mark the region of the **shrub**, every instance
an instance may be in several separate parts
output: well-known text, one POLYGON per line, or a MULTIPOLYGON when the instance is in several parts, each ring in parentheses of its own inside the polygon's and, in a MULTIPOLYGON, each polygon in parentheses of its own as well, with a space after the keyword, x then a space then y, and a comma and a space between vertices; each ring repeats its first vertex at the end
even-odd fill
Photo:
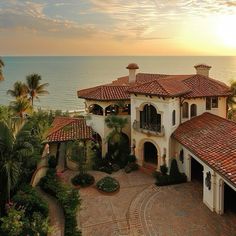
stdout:
POLYGON ((178 165, 176 159, 174 159, 171 161, 170 174, 172 176, 178 176, 180 173, 178 167, 178 165))
POLYGON ((86 187, 91 185, 94 184, 95 180, 93 176, 87 173, 82 173, 84 174, 79 174, 74 177, 73 177, 71 181, 73 185, 78 185, 82 187, 86 187))
POLYGON ((118 181, 115 179, 109 176, 107 176, 103 178, 96 183, 96 187, 100 190, 104 192, 110 193, 114 192, 119 189, 120 186, 118 181))
POLYGON ((80 231, 77 229, 77 225, 76 216, 77 209, 80 203, 80 199, 78 191, 76 189, 72 189, 68 186, 65 185, 60 182, 56 176, 55 171, 56 170, 49 170, 46 175, 46 176, 41 179, 39 184, 42 189, 49 194, 55 197, 63 208, 65 219, 65 235, 68 236, 77 236, 81 235, 80 231))
POLYGON ((117 164, 113 164, 112 167, 113 171, 116 172, 120 170, 120 166, 117 164))
POLYGON ((16 205, 16 207, 23 207, 25 211, 25 215, 28 217, 31 217, 34 212, 37 212, 42 214, 42 216, 46 218, 48 215, 49 210, 48 207, 47 203, 41 199, 35 189, 33 188, 29 185, 25 185, 21 187, 21 188, 13 198, 12 200, 16 205))
POLYGON ((130 173, 131 172, 139 169, 139 165, 137 163, 131 162, 132 163, 128 163, 125 167, 125 171, 126 173, 130 173))
POLYGON ((180 173, 178 167, 177 162, 174 158, 171 163, 170 173, 169 175, 165 174, 159 175, 156 176, 156 185, 161 186, 175 184, 183 183, 187 181, 187 177, 184 173, 180 173))
POLYGON ((57 160, 55 156, 54 155, 50 155, 52 156, 49 156, 48 163, 49 168, 56 168, 57 164, 57 160))
POLYGON ((111 166, 103 166, 99 168, 98 169, 98 170, 104 172, 108 174, 112 174, 113 170, 111 166))
POLYGON ((168 168, 165 164, 160 166, 160 170, 163 175, 166 175, 168 171, 168 168))
POLYGON ((131 167, 127 165, 124 169, 126 173, 131 173, 132 171, 131 167))
POLYGON ((135 161, 137 160, 135 155, 128 155, 128 161, 129 163, 133 162, 137 162, 135 161))

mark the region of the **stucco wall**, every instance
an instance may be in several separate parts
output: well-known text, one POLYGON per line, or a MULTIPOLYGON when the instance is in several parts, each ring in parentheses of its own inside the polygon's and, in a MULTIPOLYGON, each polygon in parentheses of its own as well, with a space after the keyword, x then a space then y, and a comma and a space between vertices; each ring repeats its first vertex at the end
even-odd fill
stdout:
POLYGON ((184 122, 190 119, 191 118, 190 113, 191 112, 190 108, 192 104, 196 104, 197 106, 197 115, 200 115, 204 113, 204 112, 208 112, 212 114, 220 116, 224 118, 226 118, 226 98, 224 97, 220 97, 218 100, 218 108, 211 108, 211 110, 206 110, 206 99, 204 98, 189 99, 185 99, 184 102, 188 102, 189 106, 189 118, 187 119, 182 118, 182 122, 184 122))
POLYGON ((170 137, 172 133, 178 126, 180 120, 179 117, 179 98, 170 98, 166 99, 154 97, 149 97, 141 95, 131 95, 131 126, 135 120, 139 121, 140 117, 140 112, 143 108, 144 105, 149 104, 154 106, 159 114, 161 114, 162 125, 164 128, 164 135, 160 136, 151 133, 144 133, 137 131, 133 128, 131 130, 131 139, 133 144, 135 143, 136 148, 135 153, 139 164, 142 165, 143 163, 143 146, 146 141, 152 142, 156 147, 158 151, 158 162, 157 171, 163 163, 162 155, 166 154, 166 162, 169 167, 170 161, 170 152, 169 154, 170 146, 170 137), (173 110, 176 110, 176 125, 172 126, 172 114, 173 110))
POLYGON ((208 208, 212 211, 214 211, 219 214, 223 214, 224 210, 224 183, 226 183, 235 191, 236 191, 236 187, 235 187, 225 178, 192 153, 187 149, 177 142, 173 140, 173 148, 172 152, 176 157, 180 171, 184 172, 187 175, 188 181, 191 181, 191 158, 193 158, 203 166, 203 200, 204 204, 208 206, 208 208), (208 189, 206 185, 206 177, 208 172, 210 172, 211 176, 211 189, 208 189), (185 150, 184 151, 184 161, 183 163, 179 160, 178 155, 181 149, 185 150))
MULTIPOLYGON (((107 116, 105 116, 105 108, 109 106, 110 105, 117 104, 117 102, 113 101, 98 101, 86 100, 86 107, 88 107, 91 105, 96 104, 102 107, 104 111, 103 112, 103 116, 99 115, 89 114, 87 114, 86 120, 86 124, 91 127, 92 127, 93 130, 101 136, 102 140, 102 153, 103 157, 106 153, 107 151, 107 137, 108 135, 111 131, 112 130, 108 128, 105 123, 105 120, 107 116)), ((128 119, 128 123, 127 124, 123 130, 123 134, 124 132, 129 138, 130 140, 131 134, 131 127, 130 129, 131 124, 130 119, 130 115, 118 115, 119 117, 128 119)), ((128 104, 127 100, 126 103, 127 104, 128 104)))

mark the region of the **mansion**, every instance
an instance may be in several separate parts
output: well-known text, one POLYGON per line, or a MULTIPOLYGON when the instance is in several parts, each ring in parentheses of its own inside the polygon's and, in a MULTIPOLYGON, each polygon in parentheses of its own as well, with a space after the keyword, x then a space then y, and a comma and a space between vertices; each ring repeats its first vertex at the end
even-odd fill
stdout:
POLYGON ((113 114, 128 119, 128 124, 123 130, 124 138, 128 138, 132 153, 136 156, 138 164, 144 169, 151 171, 159 171, 161 165, 166 164, 169 168, 172 159, 176 158, 180 171, 186 173, 188 182, 195 178, 201 179, 203 187, 203 202, 213 211, 223 215, 224 209, 224 196, 226 187, 236 192, 236 123, 227 120, 227 97, 231 95, 230 88, 223 83, 209 77, 210 66, 203 64, 195 65, 195 74, 179 75, 136 73, 139 68, 137 64, 133 63, 127 66, 129 74, 107 84, 85 89, 78 91, 78 97, 85 100, 86 120, 86 125, 95 133, 101 145, 103 157, 108 151, 106 137, 110 131, 105 122, 106 117, 113 114))

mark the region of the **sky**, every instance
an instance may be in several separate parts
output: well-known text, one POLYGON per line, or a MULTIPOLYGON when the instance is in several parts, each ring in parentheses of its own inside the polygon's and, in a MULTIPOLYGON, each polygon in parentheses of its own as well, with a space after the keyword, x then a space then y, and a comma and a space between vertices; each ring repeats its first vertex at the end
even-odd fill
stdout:
POLYGON ((197 55, 205 56, 226 55, 236 56, 236 0, 227 1, 219 0, 66 0, 36 0, 32 1, 18 0, 0 0, 0 55, 106 55, 136 55, 167 56, 176 55, 180 56, 197 55))

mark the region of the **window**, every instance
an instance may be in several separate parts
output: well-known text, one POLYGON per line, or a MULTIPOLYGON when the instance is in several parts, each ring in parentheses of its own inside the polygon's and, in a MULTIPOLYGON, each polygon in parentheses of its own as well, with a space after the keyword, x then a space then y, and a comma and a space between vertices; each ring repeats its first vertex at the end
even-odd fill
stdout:
POLYGON ((212 98, 208 97, 206 99, 206 110, 211 110, 211 99, 212 98))
POLYGON ((179 159, 183 164, 184 160, 184 152, 182 148, 179 154, 179 159))
POLYGON ((188 118, 189 116, 189 107, 187 102, 184 102, 182 108, 182 117, 184 118, 188 118))
POLYGON ((218 97, 207 97, 206 100, 206 110, 211 110, 211 108, 218 108, 218 97))
POLYGON ((161 131, 161 115, 157 113, 156 109, 154 106, 150 105, 145 105, 143 111, 140 112, 140 128, 142 128, 148 130, 159 132, 161 131))
POLYGON ((218 97, 212 97, 212 108, 218 108, 218 97))
POLYGON ((172 115, 172 125, 174 126, 176 123, 176 112, 177 111, 173 110, 172 115))
POLYGON ((197 105, 196 104, 192 104, 190 109, 191 117, 191 118, 197 116, 197 105))

